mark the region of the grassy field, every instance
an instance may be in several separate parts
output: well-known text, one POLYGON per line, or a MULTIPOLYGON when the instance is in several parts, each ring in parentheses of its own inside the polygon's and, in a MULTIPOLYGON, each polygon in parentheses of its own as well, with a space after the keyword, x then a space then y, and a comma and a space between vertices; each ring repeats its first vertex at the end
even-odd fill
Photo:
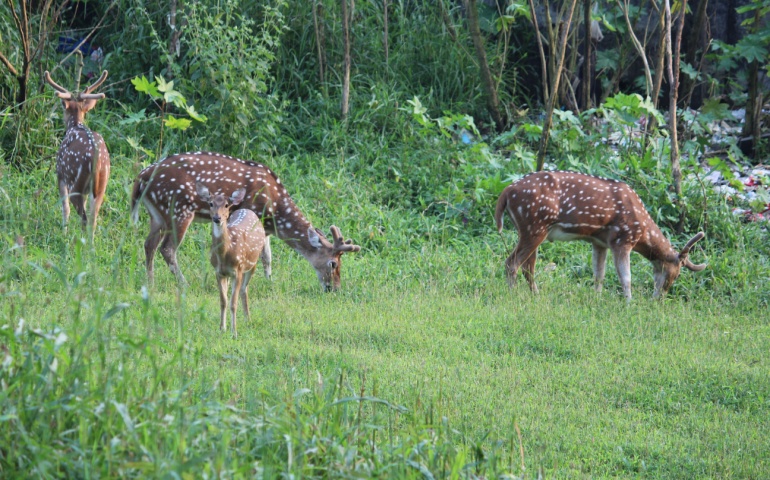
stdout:
MULTIPOLYGON (((5 168, 0 183, 2 234, 0 415, 0 477, 168 477, 174 472, 185 478, 254 476, 440 478, 545 477, 760 478, 770 473, 770 317, 767 313, 769 256, 755 252, 749 241, 768 235, 759 228, 729 244, 716 231, 692 253, 694 262, 708 261, 711 267, 700 274, 684 272, 665 302, 652 301, 651 266, 635 254, 632 263, 634 300, 626 304, 611 265, 605 293, 591 290, 590 247, 581 243, 544 245, 538 272, 541 295, 531 296, 523 280, 512 292, 505 284, 502 263, 508 252, 490 222, 488 235, 470 236, 433 218, 377 206, 369 200, 372 189, 340 174, 327 188, 308 188, 311 181, 284 164, 277 167, 299 206, 319 228, 335 224, 366 248, 344 258, 342 291, 323 295, 310 265, 279 241, 274 241, 273 282, 257 277, 251 284, 252 320, 240 322, 238 340, 218 331, 219 303, 208 254, 209 225, 194 225, 180 253, 180 264, 191 285, 181 292, 159 255, 156 261, 156 284, 147 290, 142 246, 147 229, 145 212, 138 227, 130 226, 127 214, 131 169, 116 162, 94 250, 84 243, 75 218, 67 235, 61 233, 53 172, 40 171, 25 175, 5 168)), ((507 249, 515 238, 506 231, 507 249)))

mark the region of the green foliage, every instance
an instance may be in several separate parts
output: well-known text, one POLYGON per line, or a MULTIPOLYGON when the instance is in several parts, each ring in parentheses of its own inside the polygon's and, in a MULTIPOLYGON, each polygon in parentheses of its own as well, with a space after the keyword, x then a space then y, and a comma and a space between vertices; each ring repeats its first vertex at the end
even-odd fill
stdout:
POLYGON ((188 5, 187 24, 183 31, 183 40, 187 48, 180 62, 183 75, 180 80, 185 86, 186 91, 195 92, 198 105, 205 105, 204 114, 217 117, 217 122, 210 122, 205 134, 210 140, 206 148, 244 156, 253 149, 266 153, 275 151, 277 138, 282 121, 281 104, 277 96, 270 93, 268 85, 272 80, 271 68, 285 27, 282 10, 285 6, 284 2, 262 6, 258 12, 244 12, 237 2, 231 0, 212 5, 196 3, 188 5))
MULTIPOLYGON (((162 77, 156 76, 155 81, 149 82, 144 76, 132 78, 131 82, 137 91, 149 95, 154 101, 161 101, 159 107, 161 112, 165 113, 166 105, 170 104, 184 111, 193 119, 204 124, 207 119, 204 115, 197 113, 193 105, 188 105, 184 96, 179 92, 174 89, 174 81, 166 82, 162 77)), ((192 125, 192 121, 188 119, 173 116, 163 117, 163 123, 166 127, 172 129, 185 130, 192 125)), ((129 115, 126 123, 130 124, 136 121, 136 114, 129 115)))

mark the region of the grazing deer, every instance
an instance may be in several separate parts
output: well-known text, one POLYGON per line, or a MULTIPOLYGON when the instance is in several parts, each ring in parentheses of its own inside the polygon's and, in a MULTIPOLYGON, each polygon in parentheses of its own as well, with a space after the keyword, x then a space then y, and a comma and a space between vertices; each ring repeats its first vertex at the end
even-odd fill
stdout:
MULTIPOLYGON (((339 289, 340 283, 341 255, 347 252, 356 252, 361 249, 350 240, 345 241, 337 227, 331 226, 332 242, 310 224, 296 206, 278 177, 265 165, 217 153, 198 152, 172 155, 144 169, 135 181, 132 196, 132 217, 137 223, 139 203, 143 204, 150 215, 150 232, 145 242, 146 264, 149 282, 153 281, 153 259, 159 244, 162 256, 181 284, 186 282, 177 264, 176 253, 192 221, 207 221, 211 215, 209 206, 196 193, 195 184, 199 183, 216 195, 242 187, 247 190, 241 207, 254 211, 261 220, 267 235, 275 235, 304 257, 314 268, 323 289, 327 291, 339 289)), ((270 269, 269 236, 261 256, 268 276, 270 269)))
POLYGON ((94 108, 98 100, 105 98, 105 93, 91 93, 104 82, 109 72, 105 70, 97 81, 80 93, 73 94, 53 81, 48 71, 44 72, 45 81, 56 90, 56 95, 61 99, 64 110, 65 135, 57 154, 57 163, 56 167, 60 197, 62 204, 63 225, 66 232, 70 211, 70 201, 81 218, 83 228, 87 229, 90 222, 90 236, 93 243, 98 214, 104 198, 110 171, 110 162, 109 153, 102 136, 86 127, 83 122, 86 113, 94 108), (86 197, 90 197, 90 211, 87 217, 85 206, 86 197))
POLYGON ((694 271, 702 271, 706 265, 694 265, 687 256, 693 245, 706 235, 702 232, 696 234, 679 253, 675 250, 649 215, 637 194, 623 182, 570 172, 548 172, 542 171, 530 174, 505 188, 498 200, 495 215, 498 231, 502 233, 504 212, 508 213, 518 231, 519 241, 505 263, 509 285, 515 285, 518 270, 521 265, 532 292, 537 292, 534 275, 538 246, 547 239, 553 241, 585 240, 593 244, 593 268, 596 291, 601 291, 604 278, 607 248, 611 250, 617 272, 625 297, 631 299, 630 252, 635 250, 653 264, 655 287, 653 297, 663 297, 679 275, 682 266, 694 271))
POLYGON ((209 215, 212 221, 212 232, 211 263, 215 270, 220 294, 220 330, 226 331, 227 294, 228 278, 234 278, 230 303, 232 333, 237 338, 236 315, 239 292, 246 319, 249 320, 248 293, 247 288, 266 241, 265 231, 258 217, 253 211, 246 209, 239 209, 230 214, 230 207, 240 205, 246 194, 246 188, 237 189, 229 198, 221 194, 211 196, 208 188, 196 182, 196 191, 201 200, 209 205, 209 215))

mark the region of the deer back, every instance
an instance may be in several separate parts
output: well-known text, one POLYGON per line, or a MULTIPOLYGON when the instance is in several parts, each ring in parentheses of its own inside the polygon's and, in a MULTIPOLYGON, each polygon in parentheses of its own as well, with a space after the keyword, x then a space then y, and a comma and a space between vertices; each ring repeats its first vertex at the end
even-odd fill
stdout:
POLYGON ((229 195, 238 188, 245 188, 245 197, 240 207, 254 211, 260 218, 267 234, 276 234, 276 221, 282 225, 306 222, 276 174, 262 164, 217 153, 198 152, 172 155, 142 170, 136 181, 132 208, 136 208, 138 200, 152 204, 170 225, 175 215, 194 214, 198 222, 210 219, 209 205, 196 194, 195 185, 199 183, 207 188, 213 195, 229 195))

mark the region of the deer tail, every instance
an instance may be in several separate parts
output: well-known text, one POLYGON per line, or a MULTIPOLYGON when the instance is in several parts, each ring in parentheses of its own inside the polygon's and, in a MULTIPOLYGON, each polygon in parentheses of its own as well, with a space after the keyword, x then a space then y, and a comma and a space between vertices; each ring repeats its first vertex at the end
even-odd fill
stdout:
POLYGON ((142 181, 138 178, 135 182, 133 188, 131 199, 131 217, 133 224, 137 224, 139 219, 139 202, 141 198, 142 194, 142 181))
POLYGON ((503 229, 503 218, 508 205, 508 200, 509 196, 507 187, 500 195, 498 199, 494 215, 495 220, 497 228, 499 233, 501 233, 503 229))

